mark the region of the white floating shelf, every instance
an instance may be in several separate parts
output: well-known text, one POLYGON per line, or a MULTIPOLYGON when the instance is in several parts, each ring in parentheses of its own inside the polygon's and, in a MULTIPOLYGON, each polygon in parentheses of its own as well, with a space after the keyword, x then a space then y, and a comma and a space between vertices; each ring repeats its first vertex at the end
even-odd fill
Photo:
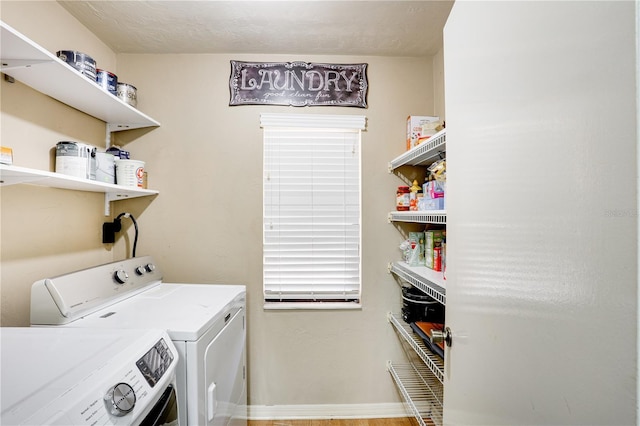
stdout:
POLYGON ((443 129, 428 139, 424 142, 409 150, 389 162, 389 173, 398 168, 405 165, 420 166, 427 166, 431 164, 439 158, 444 158, 446 150, 446 129, 443 129))
POLYGON ((125 103, 102 88, 95 82, 89 79, 54 55, 4 23, 0 22, 1 29, 0 38, 1 72, 5 73, 38 91, 83 112, 107 123, 109 132, 159 126, 160 123, 138 110, 125 103))
POLYGON ((5 186, 19 184, 29 184, 48 187, 81 191, 105 193, 105 215, 108 215, 108 202, 113 201, 155 195, 159 193, 158 191, 105 183, 96 181, 69 176, 63 174, 26 168, 16 166, 0 165, 0 186, 5 186))

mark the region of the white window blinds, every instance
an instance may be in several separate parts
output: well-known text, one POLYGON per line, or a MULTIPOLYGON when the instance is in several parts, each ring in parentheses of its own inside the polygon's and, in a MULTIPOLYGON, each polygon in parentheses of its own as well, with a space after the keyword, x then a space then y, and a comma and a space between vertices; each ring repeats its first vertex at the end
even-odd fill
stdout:
POLYGON ((264 130, 263 239, 263 278, 265 302, 360 302, 360 213, 361 195, 360 158, 360 132, 365 126, 365 116, 261 114, 261 124, 264 130))

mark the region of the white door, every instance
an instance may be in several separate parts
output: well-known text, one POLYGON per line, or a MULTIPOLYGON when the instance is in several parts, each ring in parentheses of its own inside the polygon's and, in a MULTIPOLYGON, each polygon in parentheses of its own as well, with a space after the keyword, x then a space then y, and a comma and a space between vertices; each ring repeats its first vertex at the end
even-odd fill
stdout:
POLYGON ((635 5, 633 1, 496 1, 457 1, 445 26, 444 39, 448 182, 447 325, 453 330, 453 344, 446 354, 444 424, 485 425, 636 424, 636 330, 638 259, 636 53, 635 5))

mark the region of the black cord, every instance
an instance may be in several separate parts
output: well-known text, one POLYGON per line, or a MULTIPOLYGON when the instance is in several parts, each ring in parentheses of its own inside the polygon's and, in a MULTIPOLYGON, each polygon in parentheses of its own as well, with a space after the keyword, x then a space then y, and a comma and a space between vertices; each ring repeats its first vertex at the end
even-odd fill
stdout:
MULTIPOLYGON (((118 226, 121 219, 121 217, 126 217, 131 219, 134 225, 135 233, 134 241, 133 246, 132 253, 132 257, 136 258, 136 251, 138 236, 138 226, 134 216, 129 213, 125 212, 118 215, 114 222, 118 223, 118 226)), ((119 227, 117 227, 118 229, 119 231, 119 227)))

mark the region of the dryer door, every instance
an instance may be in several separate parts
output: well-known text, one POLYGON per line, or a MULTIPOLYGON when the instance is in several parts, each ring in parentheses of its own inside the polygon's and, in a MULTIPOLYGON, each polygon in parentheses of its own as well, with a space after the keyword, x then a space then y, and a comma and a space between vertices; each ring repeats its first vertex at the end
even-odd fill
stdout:
POLYGON ((204 408, 206 424, 214 426, 226 426, 232 424, 246 424, 246 394, 244 309, 240 309, 233 316, 228 319, 224 328, 210 343, 205 352, 206 399, 204 408))

